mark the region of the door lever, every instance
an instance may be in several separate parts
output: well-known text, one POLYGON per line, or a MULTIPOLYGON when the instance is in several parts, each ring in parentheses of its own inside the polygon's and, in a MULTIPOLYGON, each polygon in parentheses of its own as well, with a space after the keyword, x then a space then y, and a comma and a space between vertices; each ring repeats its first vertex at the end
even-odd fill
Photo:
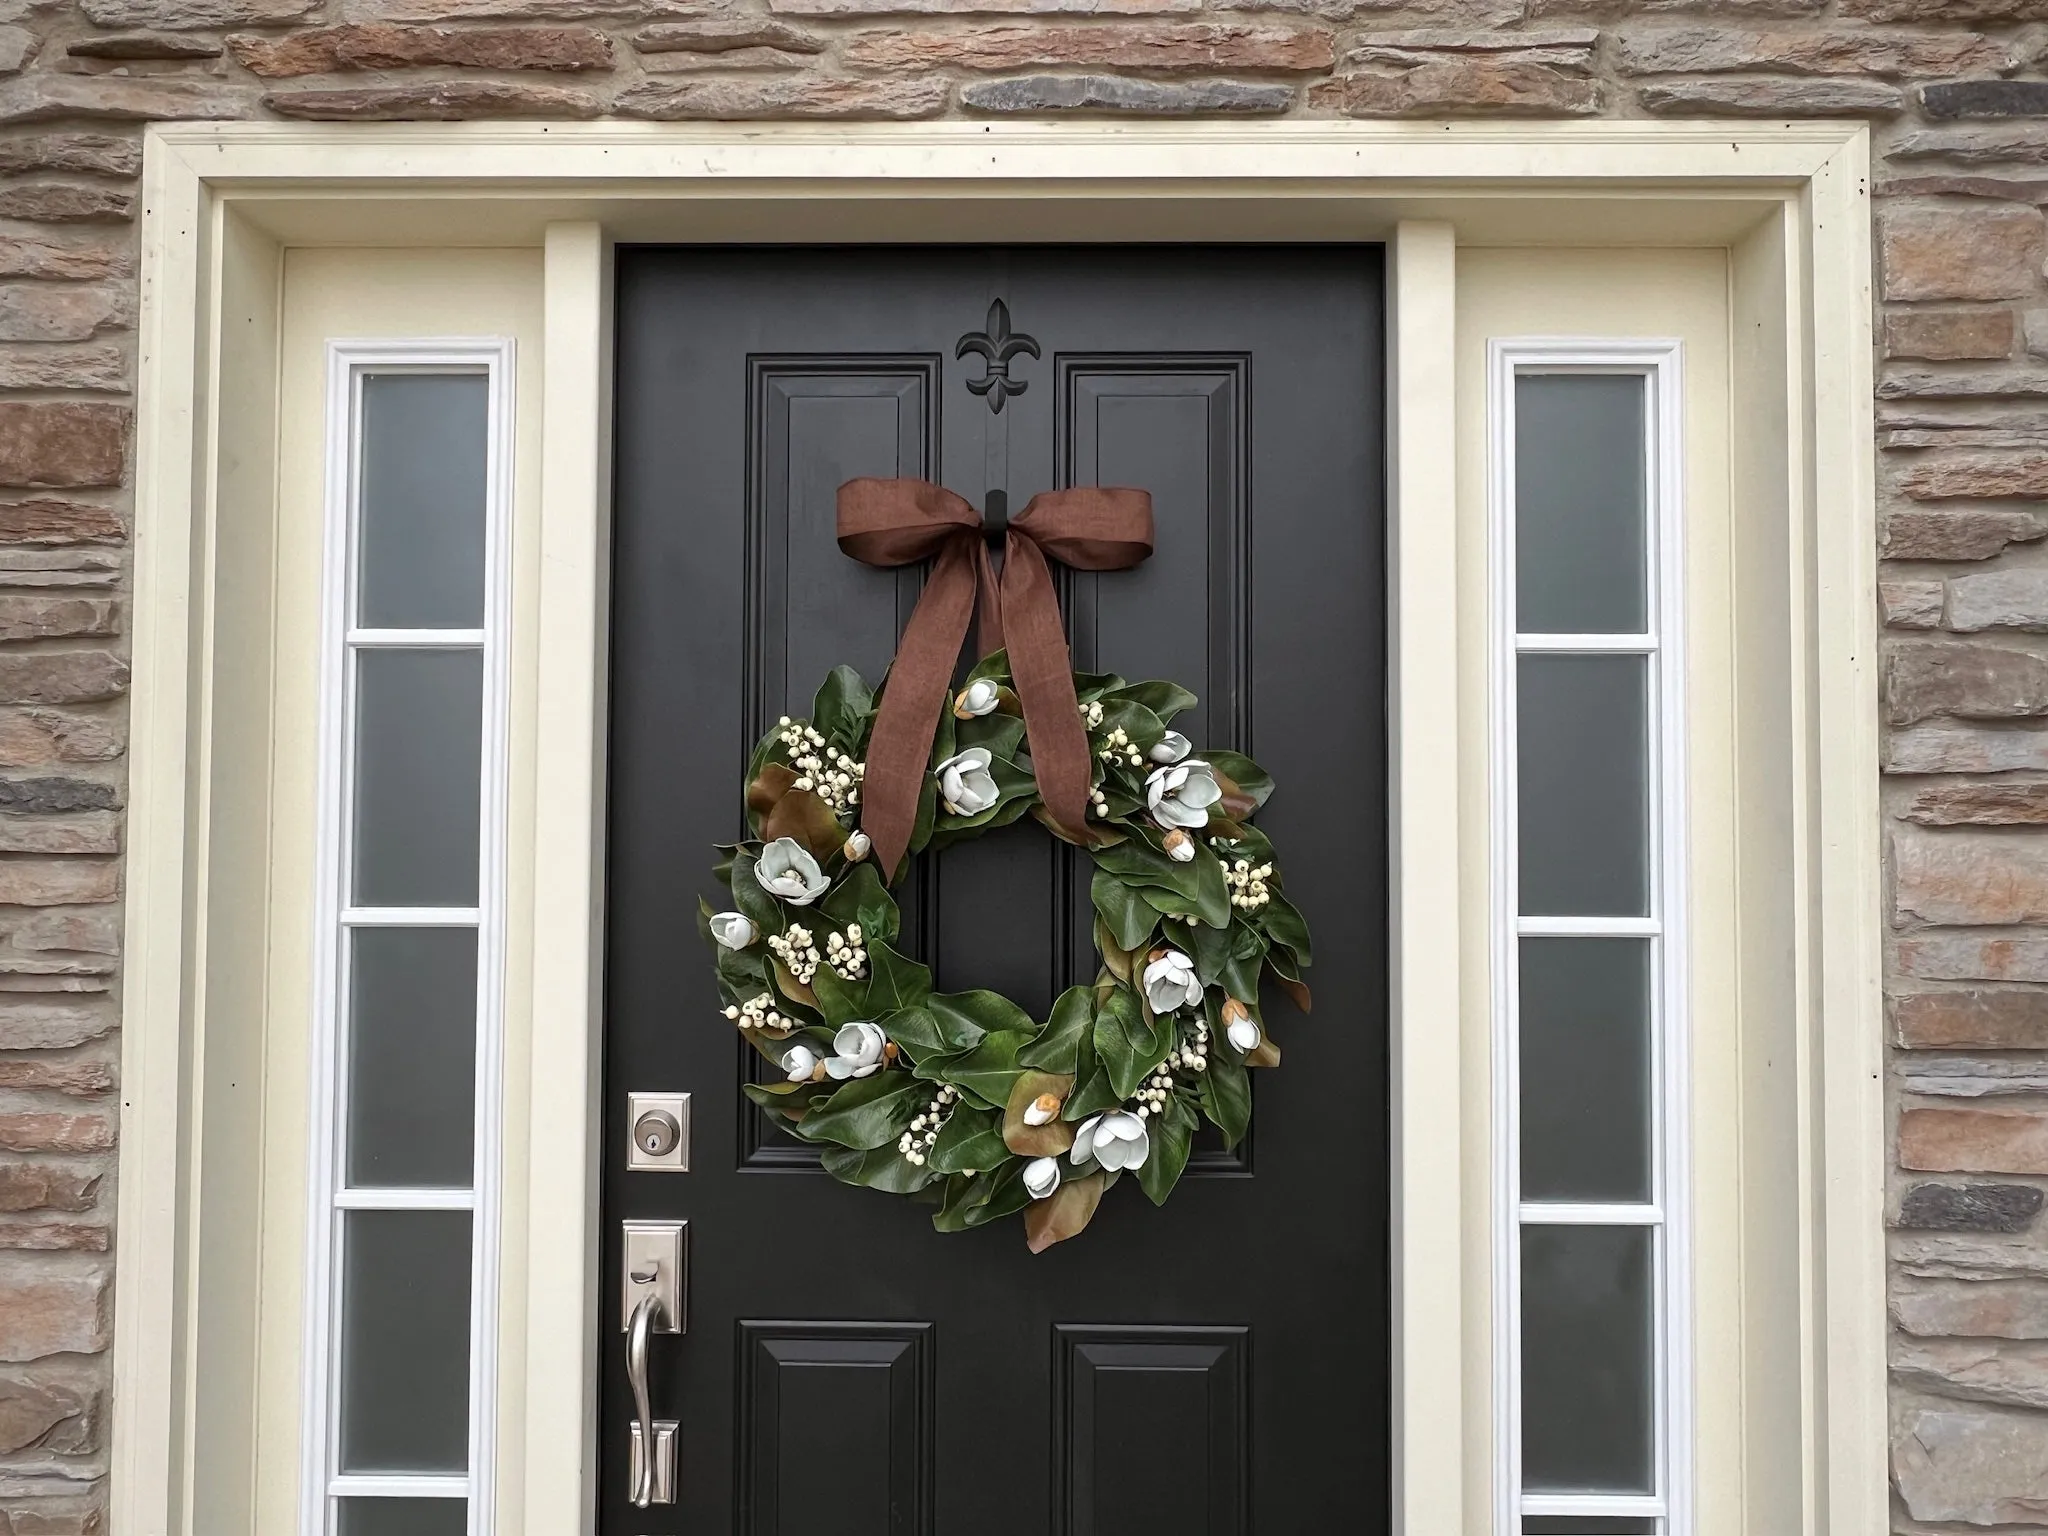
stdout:
POLYGON ((628 1378, 636 1414, 630 1426, 629 1497, 637 1508, 675 1503, 679 1422, 653 1418, 649 1363, 649 1341, 652 1334, 683 1332, 685 1222, 628 1222, 624 1224, 624 1264, 628 1378))

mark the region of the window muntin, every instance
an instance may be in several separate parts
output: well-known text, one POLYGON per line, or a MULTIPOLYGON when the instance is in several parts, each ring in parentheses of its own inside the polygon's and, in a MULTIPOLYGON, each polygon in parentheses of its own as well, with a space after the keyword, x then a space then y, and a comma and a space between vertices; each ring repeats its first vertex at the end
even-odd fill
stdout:
POLYGON ((1496 1363, 1500 1531, 1688 1535, 1687 1320, 1681 1072, 1683 954, 1678 457, 1679 348, 1672 342, 1493 342, 1491 346, 1495 851, 1496 1363))
POLYGON ((321 885, 318 910, 303 1536, 486 1536, 491 1527, 501 1006, 511 343, 489 341, 330 342, 322 684, 321 885))

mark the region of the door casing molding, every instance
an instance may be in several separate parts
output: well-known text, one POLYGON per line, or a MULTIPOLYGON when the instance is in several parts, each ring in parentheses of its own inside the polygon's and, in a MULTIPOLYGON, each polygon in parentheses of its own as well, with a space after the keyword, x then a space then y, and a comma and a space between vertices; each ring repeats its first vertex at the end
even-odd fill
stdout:
POLYGON ((1488 1359, 1468 1301, 1471 1268, 1488 1264, 1469 1217, 1486 1190, 1460 1118, 1472 1047, 1452 1021, 1488 1005, 1460 971, 1474 942, 1459 870, 1479 850, 1454 764, 1475 750, 1460 722, 1456 305, 1460 245, 1719 246, 1730 250, 1738 314, 1768 320, 1764 339, 1739 345, 1784 408, 1739 438, 1736 483, 1782 520, 1784 617, 1811 670, 1791 688, 1782 755, 1795 820, 1784 876, 1797 919, 1792 979, 1801 1221, 1782 1305, 1797 1319, 1801 1526, 1849 1536, 1886 1519, 1880 899, 1867 131, 1860 123, 1274 123, 909 125, 177 125, 150 129, 145 156, 131 769, 111 1514, 114 1536, 190 1533, 197 1479, 257 1474, 245 1384, 259 1329, 226 1327, 201 1304, 216 1275, 256 1262, 258 1211, 246 1198, 249 1105, 228 1089, 263 1049, 262 932, 234 920, 266 873, 236 769, 264 747, 235 698, 248 664, 232 611, 234 530, 275 519, 276 317, 285 247, 304 245, 512 246, 543 252, 545 335, 533 709, 531 857, 531 1080, 522 1205, 524 1310, 507 1322, 498 1531, 570 1536, 590 1526, 597 1337, 597 1113, 610 445, 610 246, 613 241, 1387 240, 1391 257, 1390 482, 1395 1525, 1411 1535, 1486 1531, 1488 1359))

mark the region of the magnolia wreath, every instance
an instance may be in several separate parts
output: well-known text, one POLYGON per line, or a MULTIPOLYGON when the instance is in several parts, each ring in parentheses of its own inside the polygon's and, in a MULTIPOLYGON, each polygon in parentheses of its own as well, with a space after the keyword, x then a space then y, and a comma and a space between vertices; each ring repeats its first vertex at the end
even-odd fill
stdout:
POLYGON ((1251 1118, 1248 1068, 1277 1065, 1281 1052, 1264 1028, 1260 981, 1267 976, 1306 1011, 1310 935, 1284 892, 1272 844, 1250 821, 1274 788, 1267 774, 1240 753, 1199 750, 1171 724, 1197 700, 1175 683, 1071 672, 1072 694, 1090 754, 1085 825, 1077 834, 1047 812, 1008 651, 985 657, 938 716, 902 863, 887 868, 860 820, 880 700, 851 668, 836 668, 818 692, 809 719, 782 717, 753 750, 744 791, 750 840, 721 850, 728 911, 701 904, 701 928, 712 944, 724 1015, 774 1070, 744 1092, 821 1152, 824 1168, 843 1182, 933 1202, 939 1231, 969 1230, 1021 1211, 1033 1252, 1081 1232, 1110 1184, 1129 1173, 1156 1205, 1175 1188, 1203 1119, 1235 1147, 1251 1118), (1098 977, 1062 993, 1043 1022, 995 991, 937 992, 928 968, 899 949, 900 911, 890 892, 915 856, 975 837, 1029 815, 1091 853, 1098 977))

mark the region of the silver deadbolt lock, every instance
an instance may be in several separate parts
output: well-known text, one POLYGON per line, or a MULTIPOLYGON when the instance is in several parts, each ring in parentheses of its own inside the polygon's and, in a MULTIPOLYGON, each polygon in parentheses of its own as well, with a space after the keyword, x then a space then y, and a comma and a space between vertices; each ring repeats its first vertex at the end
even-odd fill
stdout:
POLYGON ((688 1094, 629 1093, 630 1143, 627 1168, 642 1171, 689 1171, 690 1103, 688 1094))
POLYGON ((651 1109, 642 1113, 634 1123, 634 1135, 636 1146, 642 1155, 656 1159, 673 1151, 680 1141, 681 1129, 675 1117, 665 1110, 651 1109))

